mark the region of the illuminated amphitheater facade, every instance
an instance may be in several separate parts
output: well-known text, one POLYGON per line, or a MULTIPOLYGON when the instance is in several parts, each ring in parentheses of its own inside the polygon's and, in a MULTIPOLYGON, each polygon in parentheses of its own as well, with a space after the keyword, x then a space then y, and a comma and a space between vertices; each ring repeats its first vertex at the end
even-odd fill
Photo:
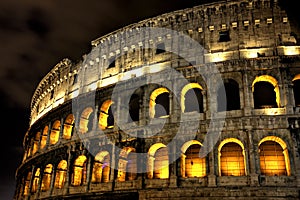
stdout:
MULTIPOLYGON (((15 199, 192 199, 247 199, 298 199, 300 195, 300 132, 299 128, 300 100, 300 48, 297 36, 299 32, 286 11, 279 6, 281 2, 267 0, 259 1, 237 0, 207 4, 168 13, 130 25, 92 41, 92 51, 76 64, 68 59, 61 60, 42 80, 32 96, 30 126, 24 139, 25 156, 16 174, 17 182, 15 199), (189 83, 181 88, 179 98, 175 97, 171 88, 164 87, 162 83, 168 80, 158 79, 153 83, 141 86, 132 94, 128 107, 132 120, 127 124, 134 124, 135 128, 125 131, 120 129, 115 121, 111 107, 115 104, 118 111, 119 102, 112 101, 111 96, 115 86, 124 77, 134 80, 141 79, 149 73, 156 75, 164 74, 164 66, 169 66, 184 76, 189 83), (140 41, 135 39, 142 27, 161 27, 177 31, 190 37, 205 48, 202 55, 188 55, 189 43, 176 48, 190 60, 197 56, 204 60, 204 65, 215 65, 222 76, 227 98, 226 111, 222 110, 222 102, 221 93, 216 84, 215 93, 219 97, 214 100, 209 98, 207 85, 196 69, 198 64, 187 61, 174 53, 174 42, 170 34, 148 35, 146 40, 140 41), (212 112, 226 114, 224 127, 212 151, 205 158, 199 158, 199 152, 208 130, 208 125, 212 119, 212 112), (187 131, 192 122, 197 122, 198 128, 194 133, 186 132, 180 134, 185 143, 170 149, 168 145, 179 123, 187 131), (160 133, 146 138, 137 137, 144 132, 143 126, 148 125, 154 129, 162 120, 167 121, 160 133), (83 102, 74 113, 73 103, 89 95, 95 90, 95 105, 83 102), (80 67, 93 68, 94 72, 88 76, 88 80, 82 82, 78 74, 80 67), (148 154, 147 160, 138 160, 138 153, 148 154), (137 173, 143 164, 148 168, 144 173, 137 173), (210 104, 216 104, 216 110, 211 110, 210 104), (81 135, 87 135, 83 144, 81 135), (185 141, 190 135, 194 135, 193 139, 185 141), (158 105, 164 109, 155 109, 158 105), (176 156, 176 162, 171 161, 176 156)), ((175 81, 171 87, 177 86, 175 81)))

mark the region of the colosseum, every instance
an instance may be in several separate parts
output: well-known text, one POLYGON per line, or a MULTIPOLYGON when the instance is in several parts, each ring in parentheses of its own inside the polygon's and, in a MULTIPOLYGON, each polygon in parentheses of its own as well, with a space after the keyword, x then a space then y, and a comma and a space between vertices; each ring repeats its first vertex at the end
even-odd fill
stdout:
POLYGON ((300 199, 300 67, 300 49, 299 42, 300 30, 294 19, 282 4, 283 0, 227 0, 208 3, 164 14, 135 23, 98 38, 91 42, 92 49, 77 62, 65 59, 58 63, 39 83, 32 97, 30 123, 23 142, 25 152, 23 160, 16 173, 17 182, 15 200, 52 199, 207 199, 277 199, 300 199))

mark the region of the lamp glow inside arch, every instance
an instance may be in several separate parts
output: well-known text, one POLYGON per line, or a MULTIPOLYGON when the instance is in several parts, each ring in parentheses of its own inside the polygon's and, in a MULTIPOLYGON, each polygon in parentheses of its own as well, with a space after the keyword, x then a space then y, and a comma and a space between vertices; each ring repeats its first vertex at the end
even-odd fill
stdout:
POLYGON ((264 137, 259 143, 258 145, 260 148, 260 145, 264 142, 268 141, 272 141, 278 143, 281 147, 283 151, 282 153, 283 153, 285 161, 286 171, 288 176, 292 175, 291 174, 290 160, 289 158, 288 149, 286 143, 280 138, 276 136, 266 136, 268 137, 264 137))
POLYGON ((245 149, 243 143, 239 140, 235 138, 227 138, 223 140, 222 140, 218 148, 218 163, 219 173, 220 177, 222 173, 221 164, 221 151, 223 146, 229 143, 235 143, 239 145, 242 149, 243 160, 244 164, 244 171, 246 176, 247 174, 247 167, 246 162, 245 149))
POLYGON ((150 118, 154 118, 155 114, 155 107, 156 103, 155 101, 158 96, 164 93, 169 93, 169 90, 167 88, 161 87, 163 88, 158 88, 153 91, 150 96, 149 109, 150 118))

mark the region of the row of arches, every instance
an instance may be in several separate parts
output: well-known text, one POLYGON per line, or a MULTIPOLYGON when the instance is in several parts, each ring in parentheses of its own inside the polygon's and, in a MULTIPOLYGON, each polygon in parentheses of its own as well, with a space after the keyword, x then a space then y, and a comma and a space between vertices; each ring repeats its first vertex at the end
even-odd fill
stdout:
MULTIPOLYGON (((71 139, 75 120, 74 114, 70 114, 63 120, 58 120, 54 121, 50 130, 47 124, 42 131, 36 133, 31 142, 30 148, 27 152, 27 157, 28 157, 34 154, 40 149, 45 148, 46 144, 54 145, 58 142, 60 138, 67 139, 71 139)), ((254 101, 254 108, 275 108, 280 107, 280 99, 279 88, 277 80, 271 76, 267 75, 263 75, 257 77, 252 84, 252 89, 254 101)), ((114 124, 114 119, 111 106, 114 102, 109 99, 102 103, 100 110, 95 113, 95 111, 92 107, 88 107, 83 110, 79 116, 79 132, 83 134, 91 130, 95 130, 96 126, 93 122, 98 121, 98 127, 102 130, 113 128, 114 124)), ((182 113, 193 112, 203 113, 205 108, 204 88, 198 83, 189 83, 188 85, 184 86, 181 92, 181 97, 180 102, 182 113)), ((241 108, 240 99, 240 90, 239 85, 234 79, 225 79, 224 81, 225 93, 227 101, 224 101, 224 95, 219 87, 217 91, 217 99, 218 111, 222 111, 226 108, 227 111, 234 110, 238 110, 241 108)), ((149 114, 150 118, 164 118, 169 116, 170 112, 170 92, 167 88, 161 87, 151 91, 149 102, 149 114)), ((129 104, 129 115, 130 117, 128 122, 140 120, 140 96, 134 93, 131 97, 129 104)), ((300 74, 293 79, 295 105, 300 106, 300 74)))
MULTIPOLYGON (((43 169, 37 168, 32 175, 30 171, 25 178, 24 182, 24 195, 37 192, 39 187, 41 191, 47 191, 52 187, 60 189, 64 187, 69 173, 70 182, 72 186, 79 186, 87 184, 88 182, 95 183, 103 183, 111 181, 112 177, 110 177, 112 161, 112 156, 108 150, 102 150, 93 157, 88 157, 85 155, 78 155, 69 168, 67 160, 61 160, 54 168, 53 164, 47 164, 43 169), (87 176, 89 168, 91 175, 89 181, 87 176), (90 163, 92 167, 88 167, 88 159, 91 159, 90 163)), ((286 143, 281 138, 273 136, 267 136, 258 143, 258 147, 260 174, 268 176, 287 176, 291 175, 290 162, 286 143)), ((248 175, 246 154, 244 146, 242 142, 235 138, 226 138, 218 145, 218 172, 219 176, 244 176, 248 175)), ((181 148, 180 167, 180 176, 185 178, 198 177, 203 177, 207 176, 209 166, 207 157, 199 158, 199 154, 202 144, 196 140, 187 141, 181 148)), ((146 177, 149 179, 164 179, 169 178, 169 151, 166 145, 162 143, 156 143, 150 147, 148 151, 147 172, 146 177)), ((116 178, 119 182, 136 180, 138 176, 139 161, 133 147, 124 147, 120 153, 117 164, 118 173, 116 178)))

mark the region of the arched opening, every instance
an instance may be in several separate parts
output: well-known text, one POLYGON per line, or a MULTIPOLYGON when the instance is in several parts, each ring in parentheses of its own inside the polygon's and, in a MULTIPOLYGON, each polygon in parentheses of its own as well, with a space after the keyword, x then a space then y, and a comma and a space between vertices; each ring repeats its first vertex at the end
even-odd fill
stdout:
POLYGON ((58 120, 56 120, 53 124, 50 135, 50 144, 52 144, 52 145, 57 143, 59 139, 60 131, 60 121, 58 120))
POLYGON ((119 156, 118 169, 118 181, 123 182, 121 181, 130 180, 135 180, 137 176, 137 163, 135 149, 131 147, 124 147, 121 151, 119 156))
POLYGON ((300 107, 300 74, 299 74, 296 76, 295 77, 292 82, 293 82, 293 88, 294 96, 295 106, 300 107))
POLYGON ((27 176, 25 177, 24 184, 23 195, 25 196, 29 194, 30 184, 30 182, 32 174, 31 172, 28 172, 27 176))
POLYGON ((225 140, 220 144, 219 149, 219 170, 220 176, 244 176, 246 175, 245 156, 243 144, 238 140, 233 138, 230 138, 225 140))
POLYGON ((181 173, 183 177, 202 177, 206 176, 206 158, 200 158, 199 154, 201 146, 201 143, 197 141, 193 140, 184 144, 182 148, 183 153, 181 159, 181 173))
POLYGON ((41 190, 44 191, 46 191, 50 189, 51 180, 53 167, 52 164, 48 164, 45 169, 44 172, 42 180, 41 190))
POLYGON ((113 101, 111 100, 106 100, 102 105, 100 109, 99 124, 99 128, 102 130, 104 130, 108 128, 113 128, 114 124, 114 119, 112 111, 111 106, 113 103, 113 101))
POLYGON ((75 160, 74 165, 72 179, 72 185, 74 186, 78 186, 82 185, 86 183, 87 174, 87 170, 86 166, 87 160, 86 156, 82 155, 81 155, 75 160))
POLYGON ((34 155, 39 149, 39 144, 40 136, 40 132, 37 132, 34 138, 32 149, 32 154, 34 155))
POLYGON ((80 133, 85 134, 83 133, 87 133, 87 132, 92 130, 93 124, 93 109, 91 107, 87 107, 82 113, 80 118, 79 125, 79 129, 80 133))
POLYGON ((60 189, 64 187, 65 182, 67 173, 67 161, 65 160, 61 160, 57 167, 55 182, 55 187, 60 189))
POLYGON ((132 153, 129 153, 128 157, 127 158, 126 175, 125 179, 128 180, 135 180, 137 177, 137 155, 138 154, 130 152, 132 153))
POLYGON ((226 111, 234 110, 239 110, 240 108, 240 99, 239 86, 237 82, 235 80, 231 79, 225 79, 224 81, 225 97, 223 93, 223 88, 219 87, 218 92, 217 98, 218 104, 218 112, 220 112, 225 111, 225 109, 226 107, 226 111), (225 104, 226 102, 226 106, 225 104))
POLYGON ((130 114, 129 122, 135 121, 139 121, 140 115, 139 117, 140 104, 139 100, 140 100, 139 96, 137 94, 133 94, 130 99, 129 104, 129 116, 130 114))
POLYGON ((151 119, 152 118, 161 118, 168 117, 169 115, 169 91, 165 88, 159 88, 155 90, 154 90, 150 96, 149 110, 151 119))
POLYGON ((183 88, 181 94, 181 106, 182 112, 191 112, 195 111, 199 113, 203 113, 203 102, 202 87, 197 83, 190 83, 183 88))
POLYGON ((41 145, 40 144, 41 148, 41 149, 45 148, 45 147, 47 143, 48 130, 48 126, 45 126, 43 132, 42 131, 41 145))
POLYGON ((276 108, 280 107, 280 100, 279 89, 278 84, 276 79, 270 76, 266 75, 261 75, 263 76, 256 77, 252 85, 252 89, 254 101, 254 109, 271 108, 276 108))
POLYGON ((269 136, 265 138, 259 143, 259 145, 260 167, 262 176, 263 175, 270 176, 289 176, 290 174, 290 164, 288 152, 285 142, 279 138, 274 136, 269 136))
POLYGON ((164 178, 168 178, 169 176, 169 164, 168 151, 166 145, 165 145, 161 143, 156 143, 151 146, 148 152, 148 162, 147 166, 148 170, 147 176, 149 179, 156 178, 162 179, 164 178))
POLYGON ((40 176, 40 168, 37 168, 35 172, 34 179, 33 177, 32 187, 31 191, 34 193, 37 192, 39 186, 40 176))
POLYGON ((73 114, 69 114, 66 118, 64 123, 63 138, 66 139, 71 139, 72 135, 72 132, 75 119, 73 114))
POLYGON ((95 156, 93 168, 92 177, 92 183, 96 183, 107 182, 109 181, 110 171, 110 157, 109 152, 105 151, 101 151, 95 156))

